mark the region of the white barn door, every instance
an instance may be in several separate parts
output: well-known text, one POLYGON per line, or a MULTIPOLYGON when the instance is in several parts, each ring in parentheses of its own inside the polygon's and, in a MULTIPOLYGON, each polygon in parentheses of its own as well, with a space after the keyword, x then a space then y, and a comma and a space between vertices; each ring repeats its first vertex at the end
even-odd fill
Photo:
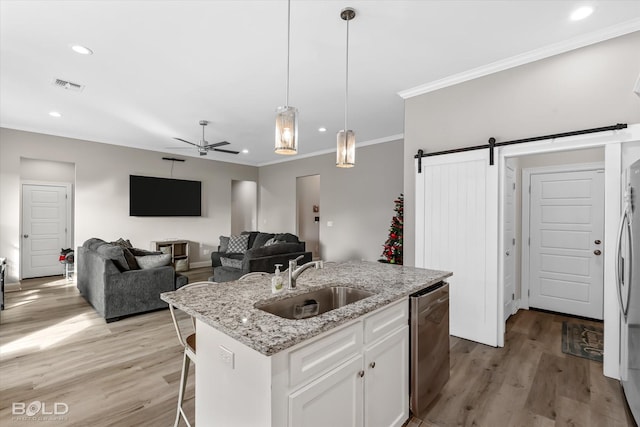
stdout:
POLYGON ((450 286, 450 334, 456 336, 493 346, 498 346, 498 326, 502 308, 498 306, 498 258, 498 166, 489 166, 489 150, 478 150, 469 152, 422 158, 421 174, 416 166, 416 267, 439 269, 453 272, 453 276, 448 279, 450 286))

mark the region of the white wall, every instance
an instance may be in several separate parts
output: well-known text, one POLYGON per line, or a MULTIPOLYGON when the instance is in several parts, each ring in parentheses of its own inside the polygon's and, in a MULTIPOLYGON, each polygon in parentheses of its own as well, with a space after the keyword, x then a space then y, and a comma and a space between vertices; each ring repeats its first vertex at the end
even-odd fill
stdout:
POLYGON ((162 160, 162 153, 86 141, 0 128, 0 254, 8 259, 8 281, 15 281, 19 278, 20 224, 20 205, 21 159, 31 159, 75 164, 75 246, 81 245, 88 238, 97 237, 110 241, 123 237, 130 239, 135 246, 148 248, 151 241, 169 238, 178 238, 191 240, 190 254, 192 263, 210 263, 210 255, 204 252, 217 248, 219 235, 230 235, 231 207, 231 180, 257 181, 258 170, 254 167, 188 157, 185 163, 176 162, 171 176, 171 162, 162 160), (197 180, 202 181, 202 217, 145 218, 139 217, 129 217, 129 174, 197 180))
POLYGON ((311 176, 297 177, 296 189, 297 227, 297 234, 301 240, 306 241, 306 250, 312 252, 313 259, 321 259, 319 230, 320 222, 315 221, 315 217, 321 217, 321 211, 314 212, 314 206, 320 207, 320 175, 309 175, 311 176))
POLYGON ((237 235, 244 231, 257 230, 257 183, 254 181, 241 181, 233 180, 231 184, 232 185, 231 206, 231 234, 237 235))
POLYGON ((328 154, 260 167, 259 172, 259 227, 262 232, 296 232, 296 177, 317 174, 321 179, 320 200, 321 219, 320 228, 321 254, 324 260, 362 259, 375 261, 380 257, 394 210, 394 201, 402 191, 402 140, 357 148, 355 168, 345 169, 335 168, 335 154, 328 154))
POLYGON ((591 128, 621 123, 640 123, 640 100, 631 90, 640 72, 640 31, 627 35, 429 93, 407 99, 405 105, 404 183, 405 201, 405 263, 412 265, 415 243, 414 195, 415 191, 414 156, 419 148, 428 152, 487 143, 488 137, 495 137, 498 142, 516 139, 591 128))

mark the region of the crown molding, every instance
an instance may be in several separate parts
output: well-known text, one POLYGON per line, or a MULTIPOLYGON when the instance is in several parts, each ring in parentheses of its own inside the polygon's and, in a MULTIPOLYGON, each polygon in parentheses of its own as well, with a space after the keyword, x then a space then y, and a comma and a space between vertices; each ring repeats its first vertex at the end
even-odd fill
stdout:
POLYGON ((410 98, 485 76, 556 55, 627 34, 640 31, 640 17, 616 25, 550 45, 466 71, 456 74, 399 92, 398 95, 404 99, 410 98))

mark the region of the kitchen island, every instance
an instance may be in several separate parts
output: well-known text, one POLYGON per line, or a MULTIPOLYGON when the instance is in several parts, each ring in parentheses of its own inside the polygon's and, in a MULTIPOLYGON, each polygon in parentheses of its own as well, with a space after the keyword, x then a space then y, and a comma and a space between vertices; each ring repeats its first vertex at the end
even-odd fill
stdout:
POLYGON ((285 290, 278 294, 271 294, 270 277, 262 277, 161 294, 161 298, 196 318, 197 341, 196 394, 196 424, 200 426, 316 426, 401 425, 408 417, 408 295, 452 275, 447 272, 368 262, 328 263, 323 269, 309 269, 299 276, 296 290, 285 290), (313 290, 332 286, 344 286, 372 292, 372 296, 316 316, 303 319, 286 319, 255 308, 267 302, 284 299, 313 290))

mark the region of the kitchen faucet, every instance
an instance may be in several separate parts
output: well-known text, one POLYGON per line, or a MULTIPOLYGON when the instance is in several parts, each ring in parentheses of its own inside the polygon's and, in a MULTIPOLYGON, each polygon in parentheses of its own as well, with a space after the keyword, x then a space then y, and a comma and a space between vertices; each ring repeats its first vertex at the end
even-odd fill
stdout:
POLYGON ((288 277, 288 289, 292 290, 296 288, 296 281, 300 274, 307 269, 311 267, 315 267, 317 269, 323 268, 322 261, 314 261, 308 262, 300 266, 297 265, 297 262, 302 259, 305 255, 301 255, 294 259, 290 260, 289 259, 288 277))

